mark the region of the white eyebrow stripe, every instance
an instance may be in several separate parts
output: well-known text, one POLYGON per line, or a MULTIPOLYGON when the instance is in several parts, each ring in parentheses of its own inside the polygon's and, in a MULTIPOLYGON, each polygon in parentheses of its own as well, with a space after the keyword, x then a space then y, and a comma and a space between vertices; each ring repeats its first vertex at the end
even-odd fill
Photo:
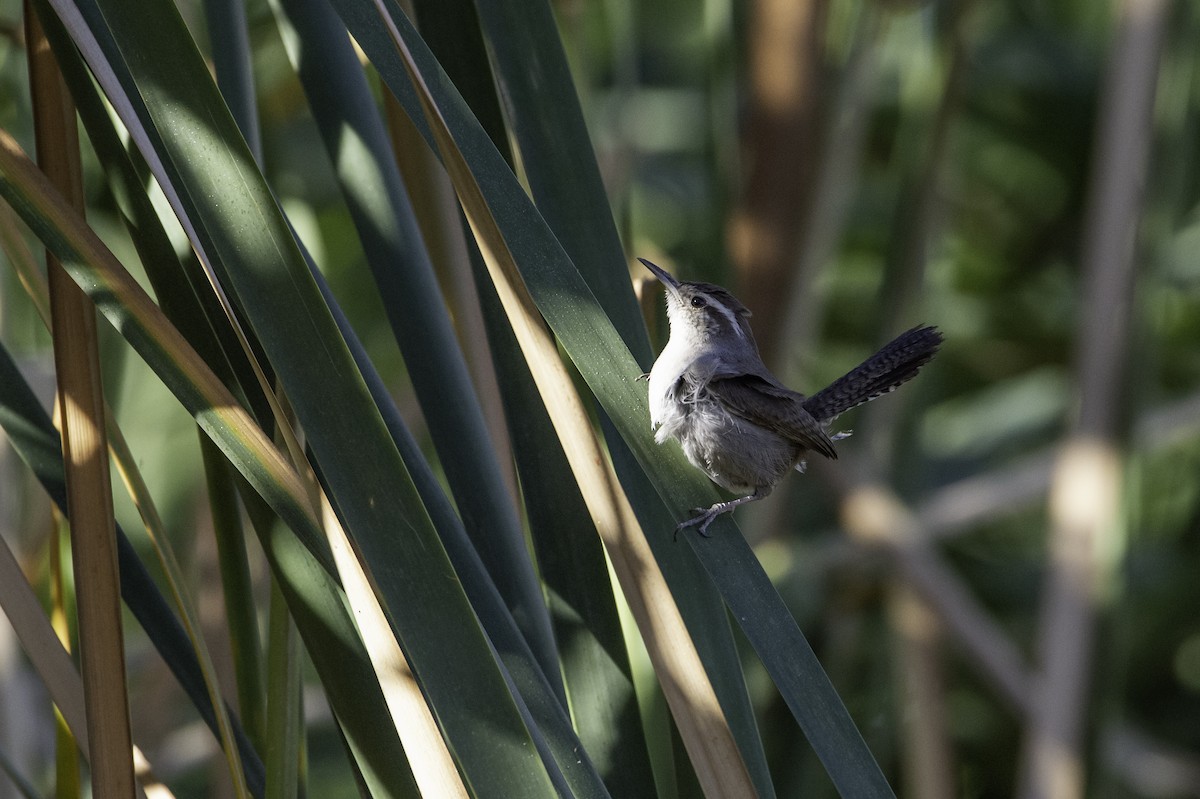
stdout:
POLYGON ((719 310, 722 315, 727 319, 732 327, 739 337, 744 338, 745 335, 735 313, 718 301, 710 297, 709 300, 711 306, 719 310))

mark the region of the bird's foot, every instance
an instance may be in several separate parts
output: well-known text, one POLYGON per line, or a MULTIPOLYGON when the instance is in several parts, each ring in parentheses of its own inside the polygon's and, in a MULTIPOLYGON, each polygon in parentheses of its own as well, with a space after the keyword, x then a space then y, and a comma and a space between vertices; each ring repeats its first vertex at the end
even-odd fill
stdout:
POLYGON ((705 537, 710 537, 707 529, 718 516, 731 509, 720 507, 725 503, 719 503, 709 508, 694 508, 690 511, 698 515, 677 525, 674 532, 673 540, 677 540, 679 532, 689 527, 698 526, 698 532, 705 537))
POLYGON ((650 377, 650 373, 647 372, 639 375, 636 379, 636 381, 649 381, 650 377))
POLYGON ((692 512, 698 514, 694 517, 677 525, 675 531, 674 540, 677 540, 679 531, 696 525, 701 535, 709 537, 707 529, 720 515, 732 511, 739 506, 762 498, 769 494, 772 487, 769 485, 764 487, 760 486, 752 494, 732 500, 717 503, 708 508, 693 508, 692 512))
POLYGON ((848 430, 839 432, 831 436, 831 440, 836 442, 850 437, 852 436, 853 432, 852 430, 848 430))

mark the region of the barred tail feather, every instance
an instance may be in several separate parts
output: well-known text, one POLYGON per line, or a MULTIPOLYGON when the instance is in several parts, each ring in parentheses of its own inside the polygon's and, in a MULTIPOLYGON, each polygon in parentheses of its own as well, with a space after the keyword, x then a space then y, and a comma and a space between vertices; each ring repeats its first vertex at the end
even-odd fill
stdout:
POLYGON ((888 393, 915 376, 921 367, 932 359, 944 339, 935 326, 921 326, 910 329, 897 337, 864 362, 830 385, 804 401, 804 408, 815 418, 825 424, 850 409, 888 393))

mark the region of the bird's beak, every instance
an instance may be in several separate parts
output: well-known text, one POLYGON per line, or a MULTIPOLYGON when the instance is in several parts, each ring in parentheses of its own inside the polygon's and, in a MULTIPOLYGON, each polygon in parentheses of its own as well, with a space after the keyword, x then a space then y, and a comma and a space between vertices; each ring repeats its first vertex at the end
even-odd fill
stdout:
POLYGON ((654 274, 656 278, 671 290, 676 291, 680 288, 680 282, 670 274, 660 267, 648 260, 643 258, 637 259, 654 274))

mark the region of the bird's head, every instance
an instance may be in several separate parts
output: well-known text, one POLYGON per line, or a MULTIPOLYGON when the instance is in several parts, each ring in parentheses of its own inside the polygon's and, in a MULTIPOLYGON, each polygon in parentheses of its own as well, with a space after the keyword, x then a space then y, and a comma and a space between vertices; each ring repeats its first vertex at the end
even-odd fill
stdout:
POLYGON ((679 336, 697 344, 724 342, 727 346, 756 348, 748 320, 752 312, 727 290, 714 284, 701 282, 681 281, 650 261, 639 258, 642 264, 648 268, 665 287, 668 315, 672 338, 679 336))

